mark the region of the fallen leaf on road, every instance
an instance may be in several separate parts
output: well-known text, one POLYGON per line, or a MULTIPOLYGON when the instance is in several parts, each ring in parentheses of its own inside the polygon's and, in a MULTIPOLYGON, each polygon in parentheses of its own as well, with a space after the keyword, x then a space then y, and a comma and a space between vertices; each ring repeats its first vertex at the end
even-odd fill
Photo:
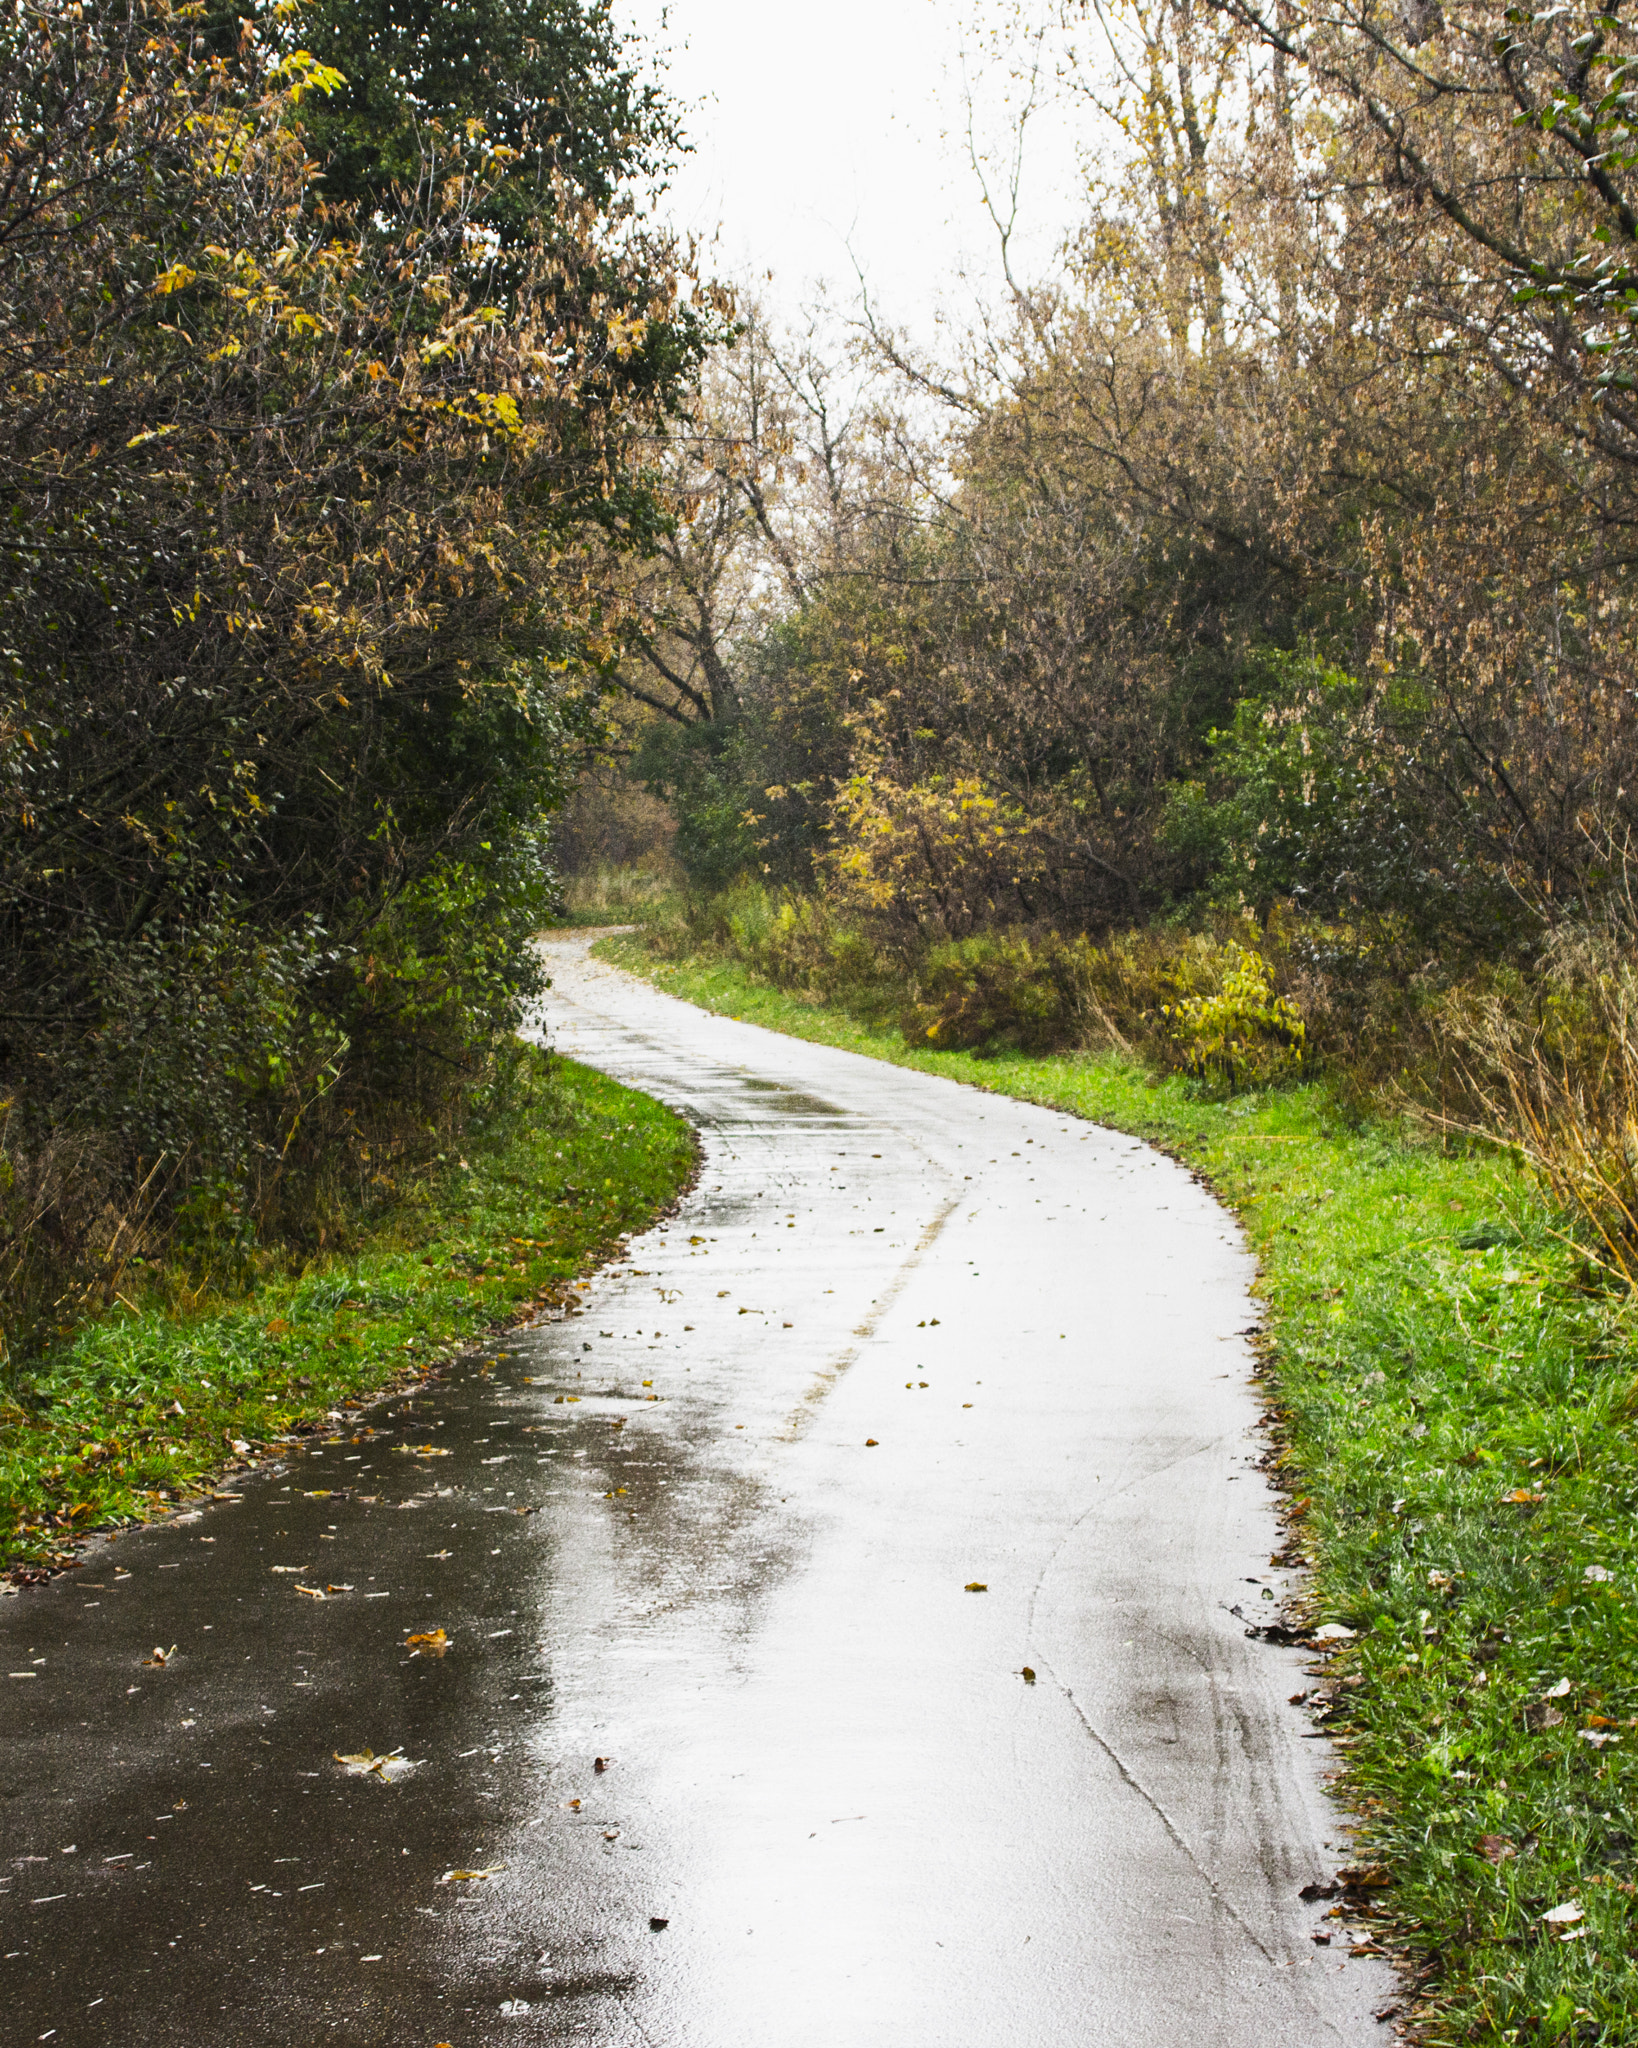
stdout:
POLYGON ((447 1448, 430 1445, 417 1447, 402 1445, 397 1447, 401 1453, 419 1458, 448 1456, 452 1454, 447 1448))
POLYGON ((988 1589, 986 1582, 975 1582, 966 1583, 964 1590, 970 1593, 985 1593, 988 1589))
POLYGON ((414 1654, 422 1654, 441 1658, 450 1646, 450 1639, 443 1627, 432 1630, 414 1633, 407 1636, 405 1646, 414 1654))
POLYGON ((301 1566, 274 1566, 270 1568, 274 1574, 299 1576, 311 1567, 305 1564, 301 1566))
POLYGON ((299 1584, 293 1589, 299 1594, 323 1601, 327 1595, 321 1589, 299 1584))
POLYGON ((355 1753, 333 1752, 336 1761, 345 1767, 349 1775, 374 1778, 382 1782, 391 1782, 418 1767, 418 1760, 409 1760, 400 1749, 380 1756, 368 1749, 355 1753))
POLYGON ((595 1757, 594 1762, 594 1771, 598 1774, 604 1773, 611 1765, 614 1759, 605 1757, 595 1757))
POLYGON ((865 1447, 878 1447, 878 1440, 874 1439, 865 1439, 865 1447))
POLYGON ((1032 1685, 1036 1683, 1037 1674, 1033 1668, 1026 1665, 1021 1670, 1020 1675, 1026 1684, 1032 1685))
POLYGON ((667 1917, 651 1916, 649 1922, 650 1931, 664 1931, 670 1923, 667 1917))
POLYGON ((463 1869, 459 1868, 448 1870, 437 1881, 442 1884, 461 1882, 482 1882, 499 1873, 503 1865, 487 1869, 463 1869))
POLYGON ((177 1646, 173 1644, 168 1651, 157 1645, 149 1656, 144 1657, 141 1661, 144 1666, 161 1668, 167 1665, 177 1653, 177 1646))

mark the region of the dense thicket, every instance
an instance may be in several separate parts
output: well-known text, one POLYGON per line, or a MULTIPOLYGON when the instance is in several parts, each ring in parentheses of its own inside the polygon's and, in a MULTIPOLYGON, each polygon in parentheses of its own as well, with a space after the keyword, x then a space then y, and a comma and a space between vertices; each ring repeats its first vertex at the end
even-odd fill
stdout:
POLYGON ((341 1199, 435 1149, 535 981, 526 936, 542 921, 545 818, 561 797, 570 740, 591 730, 620 608, 605 565, 664 519, 638 457, 702 333, 666 250, 643 239, 624 194, 668 139, 662 112, 636 85, 602 11, 559 0, 454 19, 440 6, 306 17, 284 5, 225 30, 195 8, 45 1, 9 17, 0 64, 0 1073, 6 1095, 5 1270, 15 1320, 92 1265, 109 1286, 157 1214, 218 1240, 323 1235, 341 1199), (489 36, 482 80, 464 80, 458 39, 469 28, 489 36), (326 27, 350 78, 297 35, 326 27))
POLYGON ((1638 150, 1629 127, 1634 32, 1618 18, 1563 8, 1533 20, 1501 5, 1256 10, 1249 0, 1124 0, 1070 15, 1064 72, 1098 146, 1094 204, 1063 281, 1016 295, 957 360, 930 363, 878 327, 857 331, 848 419, 818 401, 812 349, 756 335, 744 370, 708 381, 674 473, 700 509, 648 614, 679 678, 710 657, 726 681, 705 697, 630 678, 676 735, 645 740, 644 769, 682 810, 679 850, 710 880, 732 869, 816 886, 910 948, 1008 922, 1089 931, 1286 899, 1417 952, 1523 958, 1550 924, 1602 901, 1638 814, 1634 587, 1638 150))

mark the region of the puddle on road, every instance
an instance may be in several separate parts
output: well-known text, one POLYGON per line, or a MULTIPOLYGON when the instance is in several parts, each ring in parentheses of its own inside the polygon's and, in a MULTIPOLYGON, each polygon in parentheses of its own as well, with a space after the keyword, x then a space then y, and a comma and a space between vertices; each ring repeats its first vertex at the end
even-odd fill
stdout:
POLYGON ((747 1090, 768 1098, 766 1106, 781 1114, 795 1116, 812 1116, 845 1121, 859 1121, 856 1114, 807 1093, 777 1082, 750 1075, 743 1075, 740 1084, 747 1090))
MULTIPOLYGON (((118 1539, 93 1565, 0 1608, 0 1647, 39 1676, 8 1731, 1 1788, 10 1856, 47 1858, 53 1882, 3 1887, 6 2008, 33 2039, 99 1997, 158 2042, 195 2040, 201 2013, 221 2043, 264 2040, 252 2015, 221 2012, 223 1963, 279 1988, 281 2027, 386 2048, 439 2013, 493 2011, 504 1998, 583 2017, 587 2000, 618 2001, 651 1936, 653 1855, 642 1792, 654 1737, 629 1725, 652 1664, 726 1669, 802 1547, 802 1535, 723 1441, 722 1400, 704 1335, 691 1359, 636 1355, 584 1378, 585 1317, 520 1330, 414 1393, 375 1404, 243 1486, 239 1503, 118 1539), (415 1762, 413 1772, 351 1775, 334 1758, 369 1751, 415 1762), (444 1655, 412 1655, 406 1637, 443 1629, 444 1655), (156 1642, 183 1646, 172 1668, 140 1668, 156 1642), (484 1882, 442 1882, 446 1871, 493 1870, 484 1882), (121 1588, 85 1596, 81 1583, 115 1575, 121 1588), (612 1947, 600 1934, 612 1910, 625 1933, 612 1947)), ((644 1269, 599 1280, 594 1311, 606 1329, 651 1321, 653 1270, 673 1252, 638 1244, 644 1269)), ((695 1229, 722 1227, 723 1206, 699 1197, 695 1229)))

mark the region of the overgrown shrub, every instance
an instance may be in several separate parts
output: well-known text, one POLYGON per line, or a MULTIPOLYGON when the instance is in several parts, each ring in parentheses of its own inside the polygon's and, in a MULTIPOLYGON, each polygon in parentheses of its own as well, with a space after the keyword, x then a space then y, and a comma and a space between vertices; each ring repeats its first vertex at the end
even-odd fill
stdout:
POLYGON ((1094 993, 1100 964, 1097 949, 1084 937, 1067 940, 1052 932, 1034 938, 1022 932, 997 932, 933 945, 917 966, 912 996, 901 1016, 901 1029, 908 1042, 960 1049, 1006 1044, 1037 1053, 1085 1043, 1091 1028, 1113 1029, 1094 993))
POLYGON ((1232 1089, 1271 1082, 1296 1072, 1302 1058, 1306 1027, 1294 1004, 1273 990, 1268 962, 1257 953, 1240 946, 1238 960, 1227 967, 1214 994, 1191 994, 1162 1007, 1172 1040, 1187 1071, 1232 1089))

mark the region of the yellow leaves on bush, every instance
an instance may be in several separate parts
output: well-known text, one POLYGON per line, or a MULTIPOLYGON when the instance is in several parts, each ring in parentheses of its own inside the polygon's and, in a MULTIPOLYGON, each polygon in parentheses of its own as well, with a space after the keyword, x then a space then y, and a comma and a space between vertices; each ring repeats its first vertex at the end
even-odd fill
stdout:
POLYGON ((622 361, 629 359, 646 339, 647 322, 639 312, 628 315, 617 315, 609 320, 607 330, 609 348, 622 361))
POLYGON ((324 64, 306 50, 296 50, 270 68, 270 77, 284 79, 290 104, 295 105, 310 92, 317 91, 329 95, 347 83, 345 76, 338 69, 324 64))
POLYGON ((1162 1009, 1187 1070, 1234 1088, 1275 1080, 1295 1070, 1301 1062, 1306 1034, 1304 1021, 1293 1004, 1273 990, 1269 964, 1259 953, 1231 943, 1226 952, 1239 955, 1214 992, 1188 995, 1162 1009))
POLYGON ((829 863, 834 890, 841 904, 909 917, 958 937, 1011 911, 1019 891, 1044 872, 1045 854, 1032 821, 1019 806, 995 796, 975 776, 938 777, 902 784, 880 765, 866 765, 843 785, 832 805, 838 846, 829 863))
POLYGON ((932 947, 916 974, 912 999, 899 1016, 905 1040, 951 1050, 1004 1041, 1029 1051, 1048 1051, 1084 1041, 1090 1024, 1110 1029, 1094 993, 1102 956, 1087 938, 1005 932, 984 934, 932 947))

